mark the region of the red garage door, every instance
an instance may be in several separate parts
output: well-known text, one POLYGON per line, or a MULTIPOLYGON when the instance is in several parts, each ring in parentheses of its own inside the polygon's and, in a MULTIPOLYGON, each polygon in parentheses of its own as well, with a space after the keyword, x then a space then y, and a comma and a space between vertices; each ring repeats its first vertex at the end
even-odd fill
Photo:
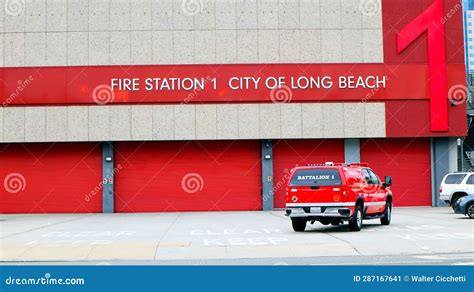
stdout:
POLYGON ((370 163, 369 164, 383 180, 384 176, 389 175, 393 177, 393 198, 395 206, 431 206, 431 176, 430 153, 430 144, 429 139, 425 138, 409 139, 397 139, 373 139, 361 140, 361 161, 370 163))
POLYGON ((82 212, 102 212, 102 195, 100 190, 102 177, 101 156, 101 149, 100 144, 81 143, 70 144, 66 143, 44 144, 3 144, 0 149, 0 176, 1 180, 0 193, 0 213, 49 213, 82 212))
POLYGON ((117 143, 115 148, 116 164, 122 169, 116 174, 115 197, 115 212, 199 211, 244 210, 258 210, 262 209, 261 188, 261 166, 260 141, 204 141, 186 142, 177 142, 117 143))
POLYGON ((337 140, 282 140, 274 141, 273 157, 274 159, 274 208, 281 208, 285 207, 285 188, 289 178, 289 172, 296 164, 301 165, 323 163, 328 161, 337 162, 344 162, 344 144, 342 139, 337 140))

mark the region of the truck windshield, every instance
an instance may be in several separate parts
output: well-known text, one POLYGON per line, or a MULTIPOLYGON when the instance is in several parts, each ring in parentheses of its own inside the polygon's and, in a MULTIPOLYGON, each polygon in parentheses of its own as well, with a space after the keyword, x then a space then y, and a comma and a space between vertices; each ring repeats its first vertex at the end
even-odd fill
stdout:
POLYGON ((303 170, 297 170, 295 174, 294 174, 290 183, 290 186, 336 186, 341 185, 341 179, 338 170, 334 169, 305 169, 303 170))
POLYGON ((460 184, 463 180, 466 175, 467 174, 451 174, 453 175, 448 175, 445 180, 445 184, 460 184))

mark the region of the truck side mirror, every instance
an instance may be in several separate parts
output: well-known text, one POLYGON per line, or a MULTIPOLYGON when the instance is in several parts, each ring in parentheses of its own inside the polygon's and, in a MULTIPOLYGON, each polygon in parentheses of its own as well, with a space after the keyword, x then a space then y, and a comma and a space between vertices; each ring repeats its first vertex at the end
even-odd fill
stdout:
POLYGON ((390 176, 385 176, 385 182, 383 184, 384 187, 387 187, 392 185, 392 177, 390 176))

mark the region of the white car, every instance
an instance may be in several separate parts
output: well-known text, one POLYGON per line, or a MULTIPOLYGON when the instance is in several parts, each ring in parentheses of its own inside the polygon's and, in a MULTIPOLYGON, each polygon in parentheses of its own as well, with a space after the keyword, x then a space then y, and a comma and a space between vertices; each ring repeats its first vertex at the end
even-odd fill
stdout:
POLYGON ((474 194, 474 172, 458 172, 456 173, 450 173, 445 176, 442 181, 440 188, 440 199, 448 204, 454 208, 456 201, 465 196, 469 195, 474 194))

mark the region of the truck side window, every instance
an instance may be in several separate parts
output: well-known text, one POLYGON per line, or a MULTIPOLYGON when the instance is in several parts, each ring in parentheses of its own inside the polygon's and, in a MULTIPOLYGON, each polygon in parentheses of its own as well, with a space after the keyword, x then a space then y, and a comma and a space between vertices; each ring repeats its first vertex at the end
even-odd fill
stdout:
POLYGON ((374 184, 374 182, 372 180, 371 176, 368 171, 367 169, 362 169, 362 172, 363 174, 367 184, 374 184))
POLYGON ((378 185, 380 184, 380 181, 375 173, 369 169, 368 170, 369 174, 373 183, 373 184, 378 185))

